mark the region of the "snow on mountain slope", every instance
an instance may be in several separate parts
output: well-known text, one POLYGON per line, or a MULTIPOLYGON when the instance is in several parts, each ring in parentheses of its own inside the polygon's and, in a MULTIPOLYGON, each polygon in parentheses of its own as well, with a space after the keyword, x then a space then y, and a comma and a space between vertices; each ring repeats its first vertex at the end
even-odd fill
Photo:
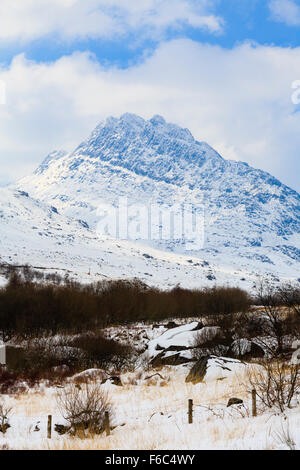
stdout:
POLYGON ((195 208, 203 207, 205 212, 205 241, 203 249, 186 253, 181 241, 143 241, 151 246, 163 250, 204 259, 225 269, 239 269, 254 274, 270 273, 276 276, 299 277, 300 245, 300 195, 267 173, 250 167, 245 163, 225 160, 206 143, 196 141, 188 130, 166 122, 161 116, 155 116, 148 121, 134 115, 126 114, 118 118, 109 118, 98 126, 87 140, 82 143, 71 154, 51 154, 33 174, 21 180, 16 186, 29 192, 32 196, 55 206, 65 215, 86 221, 94 229, 98 220, 97 209, 108 203, 116 204, 119 196, 127 196, 130 203, 157 204, 167 208, 178 202, 192 203, 195 208))
MULTIPOLYGON (((69 276, 82 282, 88 282, 110 278, 125 279, 137 277, 150 285, 155 285, 165 288, 172 287, 178 283, 186 287, 197 287, 211 284, 208 278, 213 274, 219 284, 229 282, 234 285, 238 285, 244 273, 231 270, 225 271, 208 264, 201 259, 195 258, 193 262, 185 257, 148 248, 144 250, 129 242, 97 237, 94 232, 87 228, 85 223, 59 214, 56 208, 47 205, 31 198, 26 192, 7 188, 0 188, 0 264, 22 265, 27 263, 39 269, 53 270, 69 276)), ((256 277, 252 276, 243 283, 247 287, 251 287, 256 277)))

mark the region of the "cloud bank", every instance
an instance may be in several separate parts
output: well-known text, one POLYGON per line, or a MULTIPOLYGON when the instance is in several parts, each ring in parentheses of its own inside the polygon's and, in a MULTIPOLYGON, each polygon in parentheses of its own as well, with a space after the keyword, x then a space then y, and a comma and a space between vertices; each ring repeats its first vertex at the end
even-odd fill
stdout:
POLYGON ((136 33, 141 36, 159 39, 168 28, 180 29, 185 25, 200 29, 204 29, 213 33, 219 33, 222 29, 222 19, 212 13, 213 1, 207 0, 105 0, 0 0, 0 39, 10 41, 31 41, 49 35, 53 35, 64 40, 74 40, 90 38, 118 39, 129 33, 136 33))
POLYGON ((86 137, 98 122, 110 115, 119 115, 125 112, 134 112, 148 119, 155 114, 162 114, 167 120, 189 128, 197 139, 206 141, 220 152, 224 157, 246 161, 252 165, 269 171, 294 188, 300 190, 299 183, 300 114, 298 106, 292 103, 292 83, 300 77, 300 48, 292 49, 267 47, 244 44, 227 51, 217 46, 204 45, 188 40, 175 40, 160 45, 152 56, 143 63, 124 70, 113 67, 103 67, 90 53, 75 53, 51 63, 39 63, 28 61, 24 55, 16 56, 8 68, 0 70, 0 78, 6 82, 7 105, 0 106, 0 162, 2 170, 2 182, 11 181, 33 170, 48 152, 61 147, 70 150, 86 137))

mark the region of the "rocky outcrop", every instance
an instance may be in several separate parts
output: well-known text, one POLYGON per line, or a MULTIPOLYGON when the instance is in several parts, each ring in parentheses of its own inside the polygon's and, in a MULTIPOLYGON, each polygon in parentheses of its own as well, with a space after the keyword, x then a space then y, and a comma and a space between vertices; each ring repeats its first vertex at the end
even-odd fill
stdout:
POLYGON ((150 363, 153 367, 172 366, 176 366, 190 362, 194 361, 191 357, 187 357, 181 354, 181 352, 171 354, 164 351, 163 351, 155 357, 150 361, 150 363))
POLYGON ((243 339, 239 339, 234 341, 231 345, 229 349, 228 354, 230 357, 247 359, 264 357, 264 349, 254 342, 244 338, 243 339))
POLYGON ((227 378, 232 374, 244 371, 246 364, 236 359, 220 357, 215 356, 211 355, 212 356, 205 356, 201 358, 193 365, 186 378, 186 382, 195 384, 205 382, 217 380, 222 380, 227 378))
POLYGON ((194 384, 201 382, 202 382, 206 374, 209 356, 207 356, 200 359, 194 364, 185 380, 188 384, 190 382, 194 384))
POLYGON ((243 400, 235 397, 233 397, 228 400, 227 407, 229 407, 233 405, 236 405, 243 404, 243 400))

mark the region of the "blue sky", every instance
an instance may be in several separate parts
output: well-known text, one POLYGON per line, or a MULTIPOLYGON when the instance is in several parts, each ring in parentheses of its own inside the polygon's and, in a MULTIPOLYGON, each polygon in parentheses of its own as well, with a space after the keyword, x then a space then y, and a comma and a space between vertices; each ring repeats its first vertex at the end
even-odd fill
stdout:
POLYGON ((300 120, 299 105, 291 101, 293 83, 300 78, 300 0, 139 0, 15 0, 0 0, 0 80, 6 84, 6 103, 0 106, 0 184, 10 182, 33 170, 48 152, 61 147, 71 150, 101 119, 124 112, 135 112, 149 118, 154 114, 162 114, 169 120, 190 128, 196 138, 207 141, 226 158, 240 159, 270 172, 295 189, 300 190, 298 174, 300 169, 298 151, 300 142, 299 131, 300 120))
MULTIPOLYGON (((109 65, 113 64, 123 68, 128 67, 144 58, 145 54, 151 54, 162 40, 171 40, 177 38, 188 38, 201 43, 207 43, 227 48, 232 48, 236 45, 245 41, 253 41, 263 45, 290 47, 300 46, 299 24, 291 25, 285 18, 283 13, 281 21, 272 11, 272 1, 266 0, 215 0, 208 3, 207 12, 218 17, 222 20, 221 31, 213 32, 205 28, 192 27, 184 22, 180 25, 171 25, 164 30, 161 36, 141 38, 139 27, 132 31, 128 30, 121 35, 116 34, 113 38, 100 37, 90 38, 88 34, 84 37, 63 38, 55 33, 45 34, 31 40, 23 40, 19 38, 10 41, 5 40, 0 43, 0 62, 9 64, 14 56, 21 53, 26 53, 27 58, 40 62, 57 60, 64 55, 69 55, 76 51, 92 51, 101 63, 109 65)), ((278 5, 282 5, 283 12, 285 4, 299 5, 299 16, 300 14, 300 1, 278 0, 278 5)), ((172 0, 167 0, 170 5, 172 0)))

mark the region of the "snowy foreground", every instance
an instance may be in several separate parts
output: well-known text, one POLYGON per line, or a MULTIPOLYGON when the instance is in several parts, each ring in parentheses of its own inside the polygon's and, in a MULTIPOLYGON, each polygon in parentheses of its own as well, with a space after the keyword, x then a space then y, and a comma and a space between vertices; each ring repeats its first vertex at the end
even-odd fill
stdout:
POLYGON ((60 436, 53 430, 51 439, 47 439, 47 414, 53 414, 53 424, 65 422, 58 412, 56 397, 58 389, 45 387, 14 397, 5 397, 5 403, 13 408, 11 427, 4 436, 0 434, 0 449, 127 449, 134 450, 145 449, 149 450, 162 449, 284 449, 293 448, 300 449, 300 407, 291 409, 284 416, 266 411, 262 412, 258 405, 258 417, 251 417, 251 401, 244 384, 245 376, 240 369, 230 374, 225 374, 223 380, 215 380, 213 374, 207 382, 196 385, 184 383, 188 369, 186 365, 174 368, 170 367, 160 370, 159 375, 146 379, 152 372, 135 372, 122 376, 123 387, 117 386, 107 383, 101 387, 106 388, 113 408, 112 426, 116 426, 112 431, 110 436, 103 435, 92 438, 83 439, 60 436), (193 423, 188 425, 188 399, 193 399, 194 405, 193 423), (238 397, 244 400, 244 405, 226 406, 230 397, 238 397))
MULTIPOLYGON (((120 376, 122 386, 114 385, 111 380, 101 384, 105 372, 98 369, 91 369, 77 374, 58 387, 43 385, 15 395, 1 396, 1 403, 13 409, 9 420, 11 426, 4 435, 0 433, 0 449, 42 449, 61 450, 78 449, 117 450, 179 450, 214 449, 247 450, 300 449, 300 416, 299 395, 294 398, 293 407, 284 413, 264 408, 258 398, 257 405, 257 416, 252 418, 251 388, 248 381, 250 368, 257 368, 261 366, 234 359, 210 356, 202 383, 194 384, 185 381, 192 365, 191 363, 154 369, 147 367, 149 360, 155 358, 159 352, 170 350, 165 354, 176 354, 180 348, 190 345, 198 334, 197 322, 192 321, 168 330, 162 325, 157 328, 145 327, 142 323, 130 328, 111 327, 106 330, 108 335, 128 343, 133 342, 144 351, 135 371, 125 373, 120 376), (110 418, 111 434, 83 438, 60 435, 55 431, 55 424, 67 424, 59 411, 57 398, 64 388, 77 384, 87 383, 101 387, 107 395, 111 408, 110 418), (193 399, 193 424, 188 424, 188 402, 193 399), (47 438, 47 427, 48 415, 52 415, 52 438, 47 438), (228 407, 228 401, 232 397, 242 399, 243 403, 228 407)), ((184 358, 189 359, 190 350, 183 349, 180 353, 184 358)), ((200 329, 200 333, 208 329, 204 327, 200 329)), ((300 345, 295 343, 295 349, 300 345)))

